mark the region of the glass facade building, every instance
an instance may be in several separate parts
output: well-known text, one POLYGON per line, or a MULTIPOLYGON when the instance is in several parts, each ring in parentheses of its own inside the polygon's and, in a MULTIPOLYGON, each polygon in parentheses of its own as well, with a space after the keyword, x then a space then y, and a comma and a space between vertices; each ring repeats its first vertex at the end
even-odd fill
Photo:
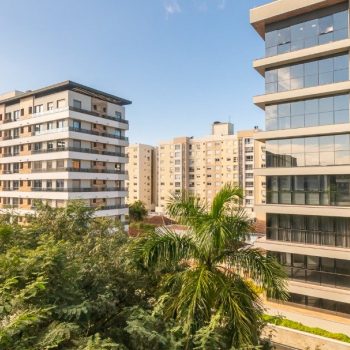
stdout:
POLYGON ((265 41, 265 57, 254 61, 254 67, 265 79, 265 94, 254 97, 254 103, 265 111, 265 131, 257 134, 257 139, 265 144, 266 154, 266 166, 255 170, 255 176, 262 178, 266 185, 264 192, 256 203, 255 210, 259 232, 266 233, 265 237, 258 239, 255 244, 275 257, 284 266, 291 281, 289 285, 290 302, 324 311, 330 311, 350 315, 350 143, 349 14, 349 1, 342 0, 336 2, 306 0, 298 2, 287 0, 276 0, 251 10, 251 22, 255 29, 265 41))

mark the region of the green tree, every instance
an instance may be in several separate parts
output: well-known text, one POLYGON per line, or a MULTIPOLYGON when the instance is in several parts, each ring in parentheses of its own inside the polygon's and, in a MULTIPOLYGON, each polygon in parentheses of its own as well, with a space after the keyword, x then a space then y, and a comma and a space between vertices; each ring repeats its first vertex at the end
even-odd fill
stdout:
POLYGON ((245 242, 251 229, 250 221, 238 204, 242 199, 242 190, 227 184, 215 197, 210 208, 202 204, 199 199, 183 194, 173 199, 168 206, 168 213, 180 223, 188 227, 187 234, 180 235, 165 228, 150 232, 135 240, 132 251, 141 267, 151 270, 163 269, 167 272, 162 279, 160 300, 166 319, 175 319, 186 336, 186 349, 252 349, 259 344, 259 331, 263 322, 263 310, 259 294, 264 291, 274 298, 286 298, 285 274, 276 260, 260 251, 246 245, 245 242))
POLYGON ((148 275, 139 273, 130 268, 126 252, 130 240, 111 219, 94 217, 93 211, 77 202, 72 202, 65 208, 54 209, 43 205, 38 205, 38 211, 27 226, 21 227, 13 224, 11 218, 0 223, 0 349, 9 350, 79 349, 84 350, 116 349, 121 350, 156 349, 176 349, 172 334, 168 330, 167 323, 162 320, 161 315, 154 316, 152 300, 157 280, 148 278, 148 275))
POLYGON ((134 221, 139 222, 144 220, 144 219, 147 215, 147 211, 142 201, 138 200, 129 206, 129 216, 131 221, 134 221))

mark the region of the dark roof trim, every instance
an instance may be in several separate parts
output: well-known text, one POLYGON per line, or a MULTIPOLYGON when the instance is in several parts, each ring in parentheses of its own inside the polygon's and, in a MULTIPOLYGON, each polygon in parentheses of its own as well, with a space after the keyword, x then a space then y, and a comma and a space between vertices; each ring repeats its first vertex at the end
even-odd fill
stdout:
POLYGON ((79 93, 93 97, 98 98, 105 101, 123 106, 124 105, 128 105, 132 103, 131 101, 100 91, 81 84, 76 83, 68 80, 63 82, 52 85, 39 89, 31 91, 26 92, 22 94, 9 98, 2 100, 0 100, 0 104, 14 104, 18 102, 23 98, 32 96, 36 97, 40 97, 67 90, 75 91, 79 93))

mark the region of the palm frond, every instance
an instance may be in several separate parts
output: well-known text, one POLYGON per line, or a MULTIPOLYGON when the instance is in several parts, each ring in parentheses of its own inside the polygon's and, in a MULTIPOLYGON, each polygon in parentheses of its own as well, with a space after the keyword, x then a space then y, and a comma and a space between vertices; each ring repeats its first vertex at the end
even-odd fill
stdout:
POLYGON ((162 227, 153 232, 149 232, 135 240, 131 246, 131 252, 135 260, 139 262, 144 268, 155 267, 174 266, 183 260, 195 258, 199 253, 196 245, 191 236, 192 235, 180 235, 167 227, 162 227))
POLYGON ((240 200, 243 198, 243 192, 241 188, 232 185, 227 182, 222 188, 214 197, 210 213, 212 218, 219 218, 223 215, 225 210, 227 210, 229 205, 238 205, 240 200))
POLYGON ((256 285, 264 289, 270 297, 277 299, 286 300, 288 296, 286 285, 286 273, 276 259, 270 256, 266 256, 266 254, 260 250, 249 248, 244 248, 232 252, 228 252, 223 260, 232 270, 251 279, 256 285))
POLYGON ((205 205, 200 198, 191 195, 187 192, 183 192, 179 194, 174 194, 167 205, 167 213, 179 223, 179 224, 195 226, 199 222, 201 217, 206 213, 207 209, 205 205))

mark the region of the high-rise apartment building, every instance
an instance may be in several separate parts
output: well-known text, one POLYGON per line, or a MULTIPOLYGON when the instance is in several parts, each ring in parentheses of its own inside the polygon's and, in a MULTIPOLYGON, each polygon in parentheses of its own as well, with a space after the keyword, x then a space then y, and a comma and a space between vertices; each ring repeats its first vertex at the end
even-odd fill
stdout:
POLYGON ((158 211, 164 211, 171 195, 185 191, 199 197, 209 205, 215 196, 225 183, 231 183, 243 188, 245 196, 243 205, 249 214, 253 215, 253 209, 255 192, 264 190, 260 185, 254 184, 253 169, 264 164, 264 156, 263 149, 264 145, 253 139, 257 129, 239 132, 234 135, 232 123, 215 122, 212 127, 212 134, 203 138, 181 137, 169 141, 161 142, 158 149, 158 211))
POLYGON ((125 183, 126 177, 125 164, 127 159, 124 151, 129 142, 125 134, 129 124, 125 117, 124 106, 132 102, 70 81, 60 83, 33 91, 8 93, 0 96, 0 205, 1 213, 11 208, 20 216, 33 212, 36 200, 41 200, 53 207, 63 207, 68 200, 81 199, 87 206, 99 208, 96 215, 114 217, 123 221, 128 211, 125 201, 126 194, 125 183))
POLYGON ((128 159, 129 161, 127 165, 128 175, 127 187, 128 191, 127 203, 131 204, 138 200, 142 201, 148 211, 154 210, 156 205, 157 195, 156 188, 157 190, 157 177, 156 154, 156 148, 152 146, 143 144, 132 144, 127 149, 128 159))
POLYGON ((340 0, 277 0, 251 10, 251 22, 256 31, 265 41, 265 57, 254 61, 254 67, 265 79, 265 93, 254 98, 254 103, 266 112, 266 131, 257 133, 255 139, 264 142, 266 146, 266 168, 256 169, 255 175, 266 178, 266 203, 258 202, 255 211, 258 219, 266 224, 266 236, 256 244, 276 256, 285 267, 289 276, 290 301, 296 306, 309 307, 322 312, 327 311, 350 315, 350 134, 349 101, 350 86, 349 73, 349 2, 340 0))

